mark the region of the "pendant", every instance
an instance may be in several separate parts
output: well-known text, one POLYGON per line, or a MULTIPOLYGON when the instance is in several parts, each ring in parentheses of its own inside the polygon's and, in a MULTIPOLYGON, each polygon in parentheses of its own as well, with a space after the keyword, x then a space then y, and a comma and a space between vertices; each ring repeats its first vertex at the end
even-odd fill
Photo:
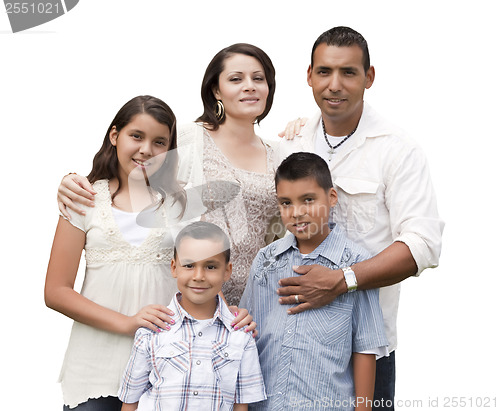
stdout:
POLYGON ((332 156, 334 153, 334 152, 333 148, 331 148, 327 151, 329 155, 328 161, 331 161, 332 157, 332 156))

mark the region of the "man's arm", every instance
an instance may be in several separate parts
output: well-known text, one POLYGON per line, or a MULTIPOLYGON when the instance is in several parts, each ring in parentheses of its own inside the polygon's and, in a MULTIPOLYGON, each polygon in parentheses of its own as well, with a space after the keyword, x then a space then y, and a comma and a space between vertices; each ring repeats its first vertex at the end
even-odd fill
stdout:
POLYGON ((235 411, 247 411, 248 409, 248 405, 246 404, 234 404, 233 409, 235 411))
POLYGON ((353 372, 356 401, 356 410, 368 411, 372 410, 371 403, 373 399, 375 380, 376 362, 374 354, 369 354, 353 353, 353 372))
MULTIPOLYGON (((296 304, 294 295, 299 295, 299 299, 302 303, 292 307, 287 311, 292 315, 312 308, 316 308, 327 304, 343 293, 347 292, 347 286, 344 279, 344 274, 342 270, 334 270, 318 265, 294 267, 294 271, 302 275, 298 277, 290 277, 279 281, 281 288, 278 289, 281 304, 296 304)), ((380 253, 370 259, 355 264, 351 267, 355 273, 359 289, 370 289, 393 285, 417 273, 417 266, 407 245, 401 242, 395 242, 380 253)))

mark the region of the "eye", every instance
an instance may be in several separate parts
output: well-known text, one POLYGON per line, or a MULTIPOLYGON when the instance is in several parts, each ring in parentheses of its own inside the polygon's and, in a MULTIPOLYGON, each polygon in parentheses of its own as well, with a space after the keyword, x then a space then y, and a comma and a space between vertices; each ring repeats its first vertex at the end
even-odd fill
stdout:
POLYGON ((265 81, 265 77, 261 76, 256 76, 255 78, 254 76, 254 81, 256 81, 260 82, 265 81))
POLYGON ((291 202, 290 204, 290 201, 286 200, 282 200, 284 201, 281 201, 279 205, 282 207, 286 207, 290 206, 291 202))
POLYGON ((305 198, 304 202, 306 203, 310 203, 314 202, 314 198, 305 198))
POLYGON ((213 270, 217 269, 217 266, 215 265, 207 265, 207 269, 209 270, 213 270))
POLYGON ((239 77, 232 77, 228 80, 231 82, 236 82, 241 81, 241 78, 239 77))
POLYGON ((137 139, 141 139, 141 136, 139 134, 133 133, 131 135, 132 138, 137 139))
POLYGON ((189 269, 190 269, 194 267, 194 265, 192 264, 185 264, 181 266, 184 268, 189 269))
POLYGON ((165 140, 157 140, 156 143, 157 144, 161 146, 167 146, 167 141, 165 140))

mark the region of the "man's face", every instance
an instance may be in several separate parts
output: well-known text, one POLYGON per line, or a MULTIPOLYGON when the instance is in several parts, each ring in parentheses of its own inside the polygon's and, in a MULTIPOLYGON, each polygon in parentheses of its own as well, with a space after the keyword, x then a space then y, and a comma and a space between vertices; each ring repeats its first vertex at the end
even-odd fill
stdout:
POLYGON ((365 74, 363 63, 363 54, 361 48, 357 45, 345 47, 330 46, 323 42, 315 49, 313 57, 313 66, 308 68, 308 83, 312 88, 314 97, 322 112, 327 132, 334 135, 346 135, 356 127, 362 112, 364 90, 370 88, 374 79, 374 70, 372 66, 365 74))

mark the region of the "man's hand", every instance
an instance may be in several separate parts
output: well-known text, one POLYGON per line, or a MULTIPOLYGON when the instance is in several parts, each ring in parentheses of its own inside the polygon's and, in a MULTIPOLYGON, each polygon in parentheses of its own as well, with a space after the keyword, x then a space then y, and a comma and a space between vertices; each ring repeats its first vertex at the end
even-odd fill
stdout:
POLYGON ((294 271, 303 276, 286 278, 279 281, 280 288, 277 291, 280 296, 279 302, 282 304, 297 304, 296 294, 298 297, 299 304, 287 310, 289 314, 296 314, 309 309, 321 307, 331 302, 338 296, 348 291, 347 290, 342 270, 332 270, 323 266, 315 264, 316 265, 298 266, 293 266, 294 271))

